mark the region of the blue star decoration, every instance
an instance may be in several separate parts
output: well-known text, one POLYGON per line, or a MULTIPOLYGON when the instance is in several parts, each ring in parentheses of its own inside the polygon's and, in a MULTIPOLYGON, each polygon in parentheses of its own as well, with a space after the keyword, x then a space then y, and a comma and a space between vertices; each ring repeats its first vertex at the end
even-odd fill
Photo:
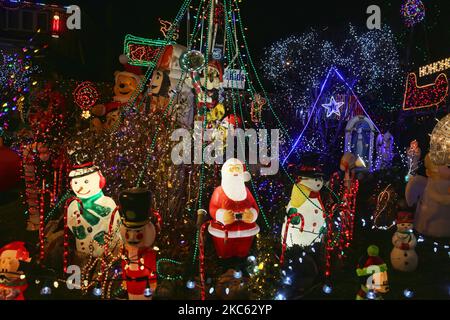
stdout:
POLYGON ((331 115, 335 114, 338 116, 340 116, 340 107, 345 103, 343 102, 337 102, 333 96, 332 95, 330 102, 326 104, 322 104, 322 105, 327 111, 327 117, 328 119, 331 115))

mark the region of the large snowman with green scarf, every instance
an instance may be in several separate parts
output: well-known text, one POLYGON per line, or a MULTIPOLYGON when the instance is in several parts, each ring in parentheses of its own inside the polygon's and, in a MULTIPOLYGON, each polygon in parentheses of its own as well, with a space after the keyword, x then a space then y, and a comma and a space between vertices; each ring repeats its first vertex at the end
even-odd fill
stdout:
POLYGON ((118 231, 120 218, 119 214, 115 214, 117 206, 113 199, 104 195, 102 190, 107 182, 98 167, 83 154, 74 154, 73 159, 74 165, 69 175, 71 187, 76 196, 67 209, 67 224, 76 239, 76 247, 77 253, 92 255, 97 258, 104 253, 105 235, 111 232, 112 239, 107 248, 114 251, 120 239, 118 231))

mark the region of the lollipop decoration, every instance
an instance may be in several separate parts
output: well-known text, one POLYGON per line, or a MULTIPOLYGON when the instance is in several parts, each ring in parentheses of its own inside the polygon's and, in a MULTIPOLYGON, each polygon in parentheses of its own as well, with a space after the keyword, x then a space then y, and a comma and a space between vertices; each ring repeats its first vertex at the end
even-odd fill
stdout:
POLYGON ((401 13, 404 19, 404 21, 407 27, 412 27, 417 24, 421 22, 424 19, 425 15, 425 8, 421 0, 406 0, 404 4, 402 5, 401 9, 401 13))
POLYGON ((97 102, 99 99, 99 94, 97 89, 93 83, 88 81, 86 81, 79 84, 73 93, 75 103, 82 109, 82 117, 87 120, 91 115, 90 110, 97 102))

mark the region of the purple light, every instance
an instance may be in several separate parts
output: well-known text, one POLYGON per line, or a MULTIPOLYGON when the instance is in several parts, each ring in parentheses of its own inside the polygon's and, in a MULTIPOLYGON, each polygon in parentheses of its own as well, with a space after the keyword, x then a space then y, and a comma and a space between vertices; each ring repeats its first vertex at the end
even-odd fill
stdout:
POLYGON ((306 124, 290 151, 282 163, 283 166, 296 147, 302 137, 312 118, 313 114, 318 102, 322 95, 326 84, 327 84, 329 78, 332 71, 339 77, 352 94, 352 95, 356 97, 356 101, 363 111, 365 115, 372 123, 378 132, 381 132, 374 122, 373 122, 358 98, 353 89, 338 70, 334 67, 331 67, 323 83, 319 94, 314 104, 306 124))
POLYGON ((299 136, 286 157, 282 163, 282 165, 284 165, 294 150, 301 139, 312 118, 313 114, 318 102, 322 95, 326 84, 327 83, 332 70, 336 70, 333 66, 332 68, 330 68, 325 79, 325 80, 322 84, 320 92, 314 104, 310 114, 307 122, 299 136))

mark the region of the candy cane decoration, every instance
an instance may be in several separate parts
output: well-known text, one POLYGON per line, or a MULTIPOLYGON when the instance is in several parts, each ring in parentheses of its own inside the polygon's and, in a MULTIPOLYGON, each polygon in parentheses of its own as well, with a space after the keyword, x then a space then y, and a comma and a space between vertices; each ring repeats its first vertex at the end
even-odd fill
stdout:
MULTIPOLYGON (((116 206, 111 215, 110 221, 107 234, 105 237, 105 242, 103 246, 104 252, 104 259, 102 259, 101 264, 101 272, 103 277, 105 277, 106 267, 106 258, 108 257, 109 253, 109 242, 114 238, 113 235, 113 227, 116 213, 118 212, 119 206, 116 206)), ((116 231, 115 229, 114 232, 116 231)))
POLYGON ((282 249, 281 255, 280 258, 280 266, 284 265, 285 253, 287 246, 286 241, 287 243, 287 237, 288 229, 292 219, 295 217, 300 217, 301 219, 301 223, 299 232, 303 232, 304 228, 305 222, 303 215, 300 213, 295 213, 288 217, 283 236, 282 249))
POLYGON ((68 240, 69 237, 68 232, 68 208, 70 204, 74 201, 78 202, 80 206, 80 210, 83 210, 83 206, 81 201, 79 198, 75 197, 71 197, 65 202, 64 213, 64 248, 63 265, 63 269, 65 274, 67 272, 68 260, 68 254, 69 256, 68 249, 69 245, 68 240))
POLYGON ((201 300, 205 300, 206 298, 205 281, 205 277, 204 256, 204 232, 206 228, 211 222, 212 221, 207 221, 201 226, 199 234, 199 246, 200 254, 199 258, 200 262, 200 272, 201 292, 201 300))
POLYGON ((45 255, 44 249, 45 245, 44 236, 45 218, 44 213, 45 199, 46 188, 45 190, 45 179, 42 180, 42 185, 40 197, 39 216, 39 238, 40 254, 39 256, 41 261, 44 259, 45 255))
MULTIPOLYGON (((199 248, 200 254, 199 258, 200 262, 200 271, 201 293, 201 300, 205 300, 206 298, 205 281, 205 275, 204 256, 205 258, 204 249, 204 233, 206 229, 206 228, 209 224, 210 226, 211 220, 208 221, 204 223, 203 223, 200 229, 198 243, 199 241, 199 248)), ((228 238, 228 230, 223 230, 225 233, 224 243, 226 243, 228 238)), ((225 225, 224 225, 218 221, 215 222, 218 224, 224 229, 225 225)))

